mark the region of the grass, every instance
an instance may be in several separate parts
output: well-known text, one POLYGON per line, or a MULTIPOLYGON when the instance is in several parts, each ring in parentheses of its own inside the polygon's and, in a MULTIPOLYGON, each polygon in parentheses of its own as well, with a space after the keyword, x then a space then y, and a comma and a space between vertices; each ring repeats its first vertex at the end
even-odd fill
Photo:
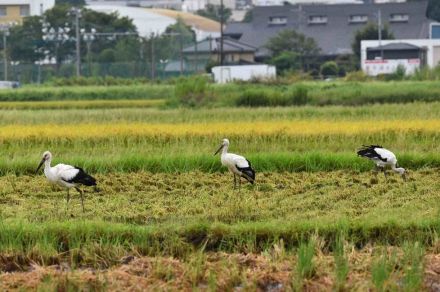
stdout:
MULTIPOLYGON (((334 105, 355 106, 378 103, 411 103, 417 101, 432 102, 440 100, 440 87, 436 81, 402 81, 398 82, 305 82, 292 85, 281 85, 269 86, 265 84, 238 84, 216 85, 210 84, 205 91, 208 98, 206 103, 201 100, 200 104, 210 106, 235 106, 237 101, 243 93, 251 91, 263 92, 268 101, 267 105, 289 105, 293 103, 286 102, 299 87, 306 97, 304 101, 311 105, 334 105), (280 96, 287 96, 281 99, 280 96)), ((172 99, 174 95, 174 85, 155 85, 151 84, 141 85, 125 86, 88 86, 84 87, 78 86, 44 87, 26 87, 14 90, 1 90, 0 95, 0 101, 38 101, 61 100, 118 99, 172 99)), ((178 83, 192 82, 191 79, 178 83)))
POLYGON ((159 99, 169 97, 172 93, 172 87, 167 85, 133 85, 131 86, 89 86, 85 87, 79 86, 51 87, 25 87, 18 89, 4 90, 0 91, 0 101, 42 101, 77 100, 105 100, 138 99, 159 99))
POLYGON ((132 108, 143 108, 158 107, 163 105, 165 101, 158 99, 152 100, 79 100, 57 101, 43 101, 21 102, 12 101, 8 102, 0 102, 0 110, 36 110, 75 109, 93 109, 132 108))
POLYGON ((422 271, 431 269, 433 246, 437 246, 440 229, 438 195, 440 161, 438 139, 440 103, 349 107, 258 108, 254 109, 219 108, 194 110, 149 108, 163 101, 134 100, 110 100, 28 103, 4 103, 0 113, 0 269, 0 289, 30 285, 27 280, 32 278, 34 289, 105 289, 122 290, 135 286, 174 290, 238 289, 257 290, 285 289, 300 287, 310 290, 422 289, 427 281, 422 271), (66 210, 65 191, 50 186, 41 173, 33 174, 43 151, 49 149, 54 153, 54 163, 62 162, 81 166, 98 179, 100 192, 86 191, 85 214, 81 210, 79 195, 73 190, 70 205, 66 210), (357 157, 355 151, 361 144, 382 143, 396 153, 400 164, 409 170, 409 179, 406 183, 396 174, 391 175, 386 183, 383 176, 373 177, 371 162, 357 157), (255 186, 244 184, 240 192, 232 189, 233 179, 213 153, 224 135, 231 140, 231 152, 245 154, 257 171, 255 186), (389 255, 390 246, 398 251, 396 257, 399 265, 389 269, 392 258, 376 260, 376 251, 383 247, 389 255), (95 275, 88 274, 88 268, 94 268, 95 275))
POLYGON ((398 261, 396 252, 395 250, 390 253, 385 249, 383 248, 381 252, 375 259, 372 264, 371 271, 372 277, 372 281, 377 291, 386 291, 391 288, 397 288, 392 286, 393 282, 391 278, 395 272, 397 264, 398 266, 397 260, 398 261))
POLYGON ((316 273, 316 269, 314 260, 316 244, 314 239, 310 238, 307 242, 300 242, 297 253, 297 261, 296 265, 297 277, 294 281, 295 283, 296 281, 295 290, 301 291, 303 287, 303 281, 307 279, 311 279, 316 273))
MULTIPOLYGON (((51 150, 55 156, 55 163, 60 161, 80 165, 93 172, 136 171, 169 172, 198 170, 212 172, 221 170, 219 159, 212 155, 221 139, 226 136, 231 142, 231 152, 243 154, 250 160, 258 171, 322 171, 342 169, 364 171, 371 169, 371 163, 355 156, 356 149, 364 144, 381 144, 395 152, 401 165, 411 170, 433 167, 440 167, 439 144, 434 142, 439 139, 439 121, 437 117, 440 107, 438 103, 428 104, 419 103, 408 105, 367 106, 360 108, 346 108, 338 107, 316 108, 311 107, 297 108, 233 109, 173 110, 129 108, 71 109, 55 110, 51 109, 27 110, 0 110, 0 157, 0 174, 12 173, 23 174, 32 172, 43 151, 51 150)), ((107 100, 100 105, 108 106, 107 100)))

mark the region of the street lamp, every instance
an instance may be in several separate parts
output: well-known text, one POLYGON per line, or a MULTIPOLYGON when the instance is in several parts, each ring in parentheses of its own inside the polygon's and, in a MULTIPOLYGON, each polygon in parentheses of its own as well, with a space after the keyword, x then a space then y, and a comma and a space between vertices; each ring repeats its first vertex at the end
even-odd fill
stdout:
POLYGON ((96 30, 97 29, 93 28, 89 31, 91 32, 87 32, 85 29, 81 29, 81 33, 86 44, 87 48, 87 59, 89 71, 89 76, 93 75, 92 74, 91 67, 91 58, 90 60, 91 48, 92 42, 96 39, 95 34, 96 34, 96 30))
POLYGON ((66 23, 64 27, 52 27, 49 22, 43 21, 42 26, 42 37, 43 41, 48 42, 53 42, 55 45, 55 58, 58 63, 58 53, 60 45, 65 42, 70 40, 71 38, 69 36, 70 28, 67 23, 66 23))
POLYGON ((169 60, 167 59, 161 59, 159 60, 162 65, 162 78, 163 80, 165 76, 165 72, 166 64, 167 64, 169 60))
POLYGON ((44 54, 44 58, 42 58, 34 62, 38 67, 37 83, 40 84, 41 84, 41 66, 47 64, 56 64, 57 62, 55 57, 50 57, 50 51, 48 50, 43 50, 43 48, 38 48, 34 50, 37 53, 44 54))

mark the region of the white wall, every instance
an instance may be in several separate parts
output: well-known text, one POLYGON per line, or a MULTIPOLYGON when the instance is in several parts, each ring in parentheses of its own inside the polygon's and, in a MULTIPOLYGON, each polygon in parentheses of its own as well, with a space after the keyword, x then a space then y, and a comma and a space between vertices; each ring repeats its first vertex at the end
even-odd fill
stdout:
POLYGON ((230 82, 234 80, 249 80, 253 78, 264 78, 262 79, 275 78, 276 76, 276 67, 269 65, 238 65, 234 66, 216 66, 212 68, 212 72, 216 83, 225 83, 230 82))
MULTIPOLYGON (((361 42, 361 67, 363 71, 367 73, 367 67, 368 65, 371 73, 372 62, 366 62, 367 56, 367 48, 377 47, 381 44, 381 46, 396 43, 405 43, 414 45, 426 49, 426 65, 431 68, 437 66, 440 59, 440 39, 402 39, 398 40, 382 40, 380 44, 378 40, 365 40, 361 42)), ((408 62, 406 63, 402 61, 402 65, 408 64, 407 67, 407 72, 410 72, 415 63, 415 60, 408 60, 408 62)), ((386 71, 385 67, 382 68, 386 71)))

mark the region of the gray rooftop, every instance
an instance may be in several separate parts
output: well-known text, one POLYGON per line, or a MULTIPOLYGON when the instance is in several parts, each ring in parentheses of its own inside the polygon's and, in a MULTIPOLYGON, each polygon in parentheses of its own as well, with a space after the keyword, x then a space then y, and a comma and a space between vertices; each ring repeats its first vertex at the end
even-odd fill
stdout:
POLYGON ((367 48, 367 51, 375 51, 380 50, 384 51, 403 50, 418 50, 421 48, 419 47, 411 44, 405 43, 391 43, 389 44, 380 46, 369 48, 367 48))
POLYGON ((274 36, 280 31, 286 29, 293 29, 310 37, 314 38, 324 55, 352 54, 351 44, 353 41, 355 32, 365 26, 367 22, 377 22, 377 11, 381 11, 382 23, 387 24, 396 39, 420 39, 429 37, 429 25, 432 21, 425 16, 427 8, 427 0, 418 2, 374 4, 341 4, 327 5, 321 4, 299 5, 269 6, 256 6, 253 11, 253 21, 249 23, 231 23, 226 26, 225 34, 238 39, 242 42, 259 48, 259 55, 266 55, 270 52, 264 47, 269 39, 274 36), (313 19, 320 16, 326 17, 326 22, 319 24, 309 23, 313 19), (285 23, 270 23, 270 19, 274 17, 283 18, 285 23), (362 16, 363 20, 359 22, 350 21, 351 17, 362 16), (398 19, 403 15, 409 19, 398 19), (394 21, 390 20, 394 17, 394 21))
MULTIPOLYGON (((191 46, 184 49, 183 50, 184 53, 195 53, 196 51, 199 53, 207 53, 220 51, 220 38, 213 38, 211 39, 207 39, 203 41, 197 43, 197 49, 195 46, 191 46)), ((223 41, 223 49, 225 53, 246 52, 256 52, 257 48, 241 42, 236 40, 225 37, 223 41)))

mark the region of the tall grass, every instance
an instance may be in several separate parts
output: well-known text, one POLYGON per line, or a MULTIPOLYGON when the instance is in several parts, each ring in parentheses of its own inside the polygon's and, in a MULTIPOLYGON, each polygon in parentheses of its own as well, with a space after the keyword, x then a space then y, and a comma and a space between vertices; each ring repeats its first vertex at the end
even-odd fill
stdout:
POLYGON ((78 86, 56 87, 33 87, 10 90, 4 90, 0 91, 0 101, 39 101, 74 100, 96 100, 94 99, 107 100, 136 99, 163 99, 171 96, 172 92, 172 87, 167 85, 150 85, 146 86, 137 85, 133 86, 110 86, 106 87, 102 86, 94 86, 82 87, 78 86))
POLYGON ((344 291, 347 278, 349 271, 349 264, 344 245, 345 241, 342 231, 337 238, 334 245, 334 249, 333 254, 334 252, 335 270, 335 289, 338 291, 344 291))
MULTIPOLYGON (((234 106, 238 103, 242 105, 271 106, 280 106, 304 104, 317 105, 352 105, 356 106, 377 103, 409 103, 417 101, 431 102, 440 100, 440 87, 437 82, 429 81, 402 81, 398 82, 365 82, 361 83, 351 82, 305 82, 293 85, 279 85, 273 86, 253 84, 241 84, 211 85, 208 90, 199 91, 207 96, 197 94, 197 99, 190 97, 191 103, 202 98, 211 97, 205 105, 216 106, 234 106), (254 103, 255 95, 249 95, 250 98, 243 97, 243 92, 261 92, 258 98, 261 102, 254 103)), ((0 101, 26 101, 96 99, 152 99, 156 98, 167 99, 172 99, 174 95, 174 87, 186 83, 196 82, 197 78, 176 82, 176 85, 150 85, 112 86, 90 86, 82 87, 78 86, 50 87, 26 87, 14 90, 4 90, 0 92, 0 101)))
POLYGON ((423 283, 423 277, 424 269, 423 265, 424 253, 424 247, 418 242, 406 242, 403 247, 404 253, 404 262, 406 265, 404 273, 404 277, 403 282, 405 291, 420 291, 422 287, 423 283))
MULTIPOLYGON (((208 154, 191 154, 173 155, 164 153, 156 154, 151 153, 141 154, 126 153, 137 149, 135 148, 123 153, 111 152, 105 154, 105 148, 98 148, 91 151, 78 149, 77 153, 69 153, 67 147, 64 151, 57 150, 54 163, 63 162, 76 165, 80 165, 89 171, 95 173, 125 172, 148 171, 154 173, 168 173, 198 171, 210 173, 227 171, 221 164, 219 158, 208 154)), ((316 152, 302 153, 294 152, 292 153, 253 153, 245 156, 251 161, 257 173, 266 172, 310 172, 343 170, 352 171, 369 171, 373 169, 371 162, 357 157, 352 153, 338 153, 316 152)), ((20 156, 18 151, 13 157, 0 160, 0 175, 12 173, 19 175, 24 174, 33 174, 43 151, 53 149, 49 147, 44 148, 40 146, 38 151, 27 152, 20 156)), ((407 154, 399 156, 399 164, 412 171, 417 169, 434 168, 440 167, 440 155, 407 154)), ((172 149, 179 151, 177 147, 172 149)))
POLYGON ((393 283, 390 283, 392 275, 395 271, 398 264, 397 253, 396 255, 395 249, 390 255, 385 248, 381 252, 374 260, 371 269, 372 281, 377 291, 381 292, 383 291, 387 291, 393 287, 394 287, 393 283))
POLYGON ((294 281, 294 286, 296 291, 302 291, 303 281, 306 279, 311 279, 315 275, 316 271, 316 265, 314 261, 315 252, 316 244, 315 240, 312 236, 307 242, 300 242, 297 252, 296 274, 296 278, 294 281))

